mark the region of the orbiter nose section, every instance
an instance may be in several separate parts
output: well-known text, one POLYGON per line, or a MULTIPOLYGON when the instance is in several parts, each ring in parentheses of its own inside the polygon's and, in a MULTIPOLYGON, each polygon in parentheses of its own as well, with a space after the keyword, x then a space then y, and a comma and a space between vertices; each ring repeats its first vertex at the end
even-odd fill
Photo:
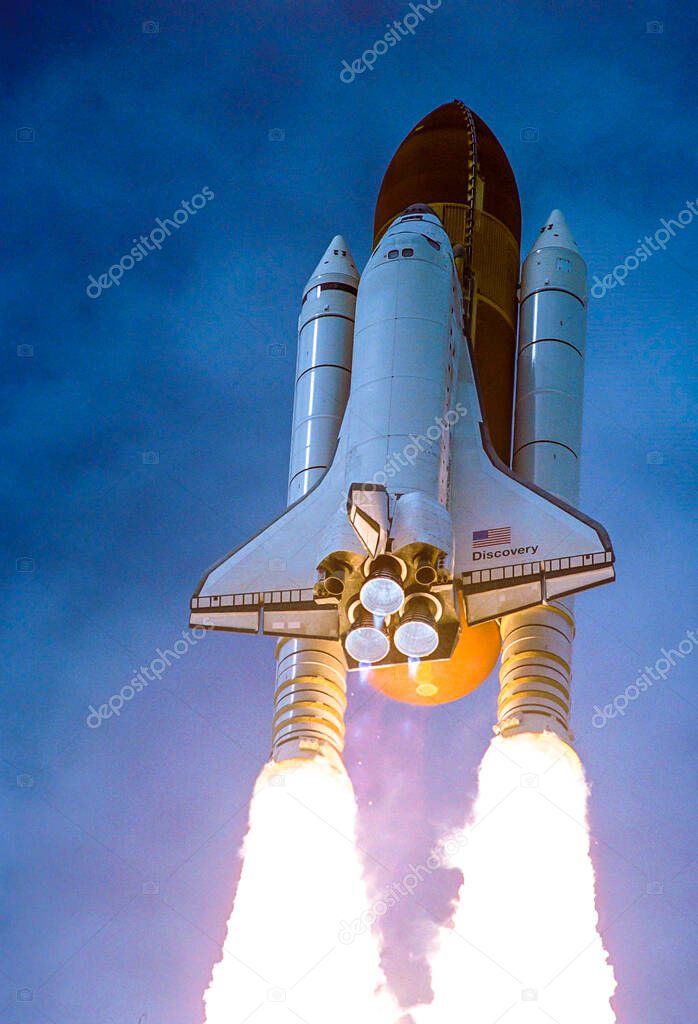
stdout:
POLYGON ((549 247, 567 248, 576 252, 580 252, 562 213, 559 209, 554 209, 541 228, 539 234, 530 250, 532 252, 549 247))
POLYGON ((436 217, 438 217, 433 208, 426 204, 414 204, 407 207, 400 216, 417 215, 422 215, 427 214, 436 217))
POLYGON ((328 281, 338 281, 356 286, 360 276, 347 242, 342 235, 336 235, 330 243, 310 278, 306 287, 313 286, 328 281))

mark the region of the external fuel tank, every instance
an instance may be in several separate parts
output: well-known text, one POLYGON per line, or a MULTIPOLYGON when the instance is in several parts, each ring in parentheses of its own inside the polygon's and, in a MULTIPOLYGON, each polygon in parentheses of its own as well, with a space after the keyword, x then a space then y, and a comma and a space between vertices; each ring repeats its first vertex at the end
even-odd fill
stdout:
POLYGON ((471 110, 457 99, 434 110, 416 125, 399 146, 384 175, 375 210, 374 245, 378 243, 393 219, 413 204, 427 204, 442 221, 456 255, 463 290, 466 334, 471 342, 485 416, 492 444, 501 461, 510 466, 512 413, 516 352, 517 312, 517 287, 520 263, 521 211, 518 190, 510 163, 491 129, 471 110))

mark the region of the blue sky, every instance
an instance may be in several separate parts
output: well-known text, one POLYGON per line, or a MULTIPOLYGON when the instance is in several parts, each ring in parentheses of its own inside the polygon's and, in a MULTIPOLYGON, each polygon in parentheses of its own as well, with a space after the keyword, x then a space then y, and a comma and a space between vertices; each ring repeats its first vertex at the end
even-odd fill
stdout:
MULTIPOLYGON (((520 186, 525 250, 552 207, 563 209, 593 276, 613 273, 647 236, 698 199, 695 112, 696 8, 684 2, 464 3, 447 0, 409 36, 348 85, 338 74, 409 10, 408 3, 151 3, 26 3, 4 14, 2 74, 3 228, 8 256, 0 280, 3 316, 2 377, 4 676, 2 703, 2 812, 5 829, 0 1015, 7 1024, 113 1024, 148 1015, 148 1024, 187 1024, 200 1018, 200 998, 224 934, 251 785, 268 752, 274 641, 208 635, 100 729, 86 728, 87 709, 118 690, 186 628, 188 598, 203 569, 278 513, 285 499, 297 313, 303 285, 334 233, 344 233, 361 268, 370 252, 373 207, 381 176, 397 144, 420 117, 444 101, 460 97, 491 125, 509 155, 520 186), (215 197, 98 299, 87 298, 86 285, 206 185, 215 197)), ((590 303, 581 506, 607 526, 616 547, 619 582, 578 599, 574 726, 589 775, 601 926, 619 978, 617 1008, 622 1024, 686 1024, 696 999, 695 750, 697 650, 693 649, 601 730, 591 718, 698 626, 695 584, 697 216, 615 288, 590 303)), ((349 717, 347 761, 362 806, 362 843, 388 867, 378 885, 403 876, 409 859, 426 857, 437 832, 463 819, 496 709, 495 678, 469 699, 432 712, 411 710, 358 690, 349 717)), ((450 882, 386 922, 388 968, 402 991, 423 991, 426 914, 443 917, 450 882)))

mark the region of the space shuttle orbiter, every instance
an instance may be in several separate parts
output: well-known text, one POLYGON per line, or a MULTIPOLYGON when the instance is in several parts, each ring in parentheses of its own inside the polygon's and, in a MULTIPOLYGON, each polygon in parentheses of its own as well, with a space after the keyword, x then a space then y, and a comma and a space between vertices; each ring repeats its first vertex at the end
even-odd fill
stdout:
POLYGON ((536 438, 522 458, 533 467, 525 480, 509 468, 516 331, 515 290, 518 273, 518 241, 513 200, 506 194, 508 162, 488 129, 460 104, 449 104, 432 114, 431 143, 448 159, 446 136, 460 116, 469 142, 460 167, 428 169, 429 132, 415 137, 401 168, 389 168, 377 211, 377 244, 360 279, 344 238, 336 236, 302 294, 288 509, 206 573, 191 600, 191 625, 306 641, 340 645, 348 666, 384 667, 451 660, 463 631, 614 579, 614 554, 605 529, 562 499, 532 482, 548 462, 562 472, 579 439, 566 441, 565 378, 581 399, 581 372, 564 332, 582 331, 586 299, 585 267, 557 211, 540 231, 536 260, 542 283, 534 315, 538 324, 549 324, 551 342, 541 363, 550 380, 533 380, 520 354, 516 418, 538 425, 536 438), (553 392, 563 396, 557 406, 548 399, 553 392))

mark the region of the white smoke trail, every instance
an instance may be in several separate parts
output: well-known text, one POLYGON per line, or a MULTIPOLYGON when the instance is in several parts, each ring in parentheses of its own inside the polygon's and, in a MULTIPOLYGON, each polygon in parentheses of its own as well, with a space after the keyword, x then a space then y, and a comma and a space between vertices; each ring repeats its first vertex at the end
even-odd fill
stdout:
POLYGON ((471 823, 466 827, 452 864, 465 875, 451 927, 441 927, 431 961, 434 1002, 411 1011, 418 1024, 614 1024, 616 1017, 609 1003, 615 989, 614 975, 598 931, 593 868, 590 857, 587 818, 587 789, 582 765, 572 749, 552 733, 493 739, 479 770, 479 790, 471 823))
POLYGON ((249 829, 243 847, 244 860, 221 960, 213 969, 211 982, 204 998, 207 1024, 330 1024, 392 1024, 399 1014, 391 997, 386 993, 377 940, 369 930, 347 942, 346 922, 358 918, 369 905, 355 839, 356 802, 352 786, 346 774, 320 758, 266 765, 257 781, 250 809, 249 829))

